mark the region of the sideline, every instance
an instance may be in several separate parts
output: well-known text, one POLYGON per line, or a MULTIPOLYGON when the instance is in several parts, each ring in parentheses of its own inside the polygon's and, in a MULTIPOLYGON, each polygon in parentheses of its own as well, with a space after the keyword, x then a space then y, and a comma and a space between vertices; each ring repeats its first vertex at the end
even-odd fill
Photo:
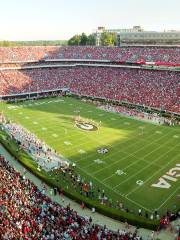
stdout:
MULTIPOLYGON (((53 201, 58 202, 59 204, 63 206, 67 206, 69 204, 79 215, 83 216, 92 217, 93 223, 103 226, 105 225, 110 229, 116 231, 119 229, 125 229, 126 231, 130 231, 134 232, 135 228, 134 226, 129 226, 129 229, 127 229, 127 226, 123 223, 102 215, 98 213, 97 212, 93 213, 89 209, 85 208, 86 209, 81 209, 80 205, 66 197, 65 196, 61 197, 58 194, 55 196, 51 194, 51 188, 47 186, 47 188, 46 195, 50 197, 53 201)), ((18 171, 22 174, 24 171, 24 167, 11 156, 4 148, 0 143, 0 154, 4 155, 7 161, 18 171)), ((154 238, 153 239, 166 240, 173 240, 174 238, 174 233, 172 233, 167 230, 166 231, 162 231, 158 234, 156 233, 154 238)), ((42 181, 40 180, 27 170, 26 169, 25 177, 29 179, 41 190, 42 190, 42 181)), ((144 240, 149 240, 153 238, 151 238, 152 231, 146 229, 140 228, 139 230, 138 228, 138 233, 143 239, 144 240)))

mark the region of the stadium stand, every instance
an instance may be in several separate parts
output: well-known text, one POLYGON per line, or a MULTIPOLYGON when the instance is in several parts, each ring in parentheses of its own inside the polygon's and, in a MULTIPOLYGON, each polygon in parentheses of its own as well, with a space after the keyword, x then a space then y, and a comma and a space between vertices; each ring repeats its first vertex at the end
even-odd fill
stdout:
POLYGON ((65 208, 54 202, 53 202, 29 180, 24 177, 12 167, 9 164, 1 154, 0 156, 0 176, 1 180, 0 187, 0 239, 4 240, 11 239, 22 239, 26 240, 30 239, 55 240, 53 239, 66 240, 100 240, 105 239, 110 240, 141 240, 136 231, 133 233, 127 232, 124 230, 120 230, 117 232, 113 232, 109 230, 104 225, 104 228, 93 224, 91 218, 83 217, 79 216, 69 205, 65 208))
POLYGON ((126 62, 137 62, 141 61, 154 62, 163 62, 180 63, 180 47, 148 47, 150 46, 140 47, 106 47, 84 46, 85 47, 77 46, 63 46, 61 47, 10 47, 4 48, 0 46, 0 62, 33 61, 37 61, 43 59, 89 59, 104 60, 108 60, 126 62))
POLYGON ((173 112, 180 113, 179 96, 180 73, 175 71, 169 71, 147 70, 142 69, 120 68, 92 67, 60 67, 58 68, 40 68, 24 70, 4 70, 0 72, 1 91, 0 95, 9 95, 32 92, 45 91, 67 87, 72 92, 79 95, 90 96, 132 103, 173 112))

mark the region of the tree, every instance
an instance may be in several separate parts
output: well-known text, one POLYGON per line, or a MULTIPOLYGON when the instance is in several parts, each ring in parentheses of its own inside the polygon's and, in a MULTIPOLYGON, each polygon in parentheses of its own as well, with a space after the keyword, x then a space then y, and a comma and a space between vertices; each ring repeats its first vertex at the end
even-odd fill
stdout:
POLYGON ((84 46, 87 45, 88 41, 88 38, 86 34, 84 33, 82 33, 80 37, 80 45, 84 46))
POLYGON ((90 34, 88 37, 88 44, 86 45, 96 45, 96 39, 94 34, 90 34))
POLYGON ((115 46, 116 44, 116 34, 114 33, 103 32, 101 35, 101 45, 106 46, 115 46))
POLYGON ((68 45, 80 45, 81 37, 80 35, 76 35, 74 36, 70 39, 68 41, 68 45))
POLYGON ((88 37, 85 33, 80 34, 82 35, 75 35, 71 38, 68 41, 68 45, 78 45, 82 46, 91 45, 95 45, 96 43, 96 39, 94 34, 90 34, 88 37))

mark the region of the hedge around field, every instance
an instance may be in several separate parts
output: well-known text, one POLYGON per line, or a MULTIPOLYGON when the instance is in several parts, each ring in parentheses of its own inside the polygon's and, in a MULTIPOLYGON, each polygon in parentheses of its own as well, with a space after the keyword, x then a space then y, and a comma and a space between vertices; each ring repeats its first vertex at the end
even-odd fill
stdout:
MULTIPOLYGON (((127 222, 132 225, 152 230, 157 230, 159 226, 159 221, 157 220, 152 220, 137 216, 123 211, 108 207, 86 197, 74 191, 69 191, 63 187, 63 191, 65 195, 66 196, 71 199, 80 204, 80 203, 84 202, 86 207, 91 209, 93 206, 96 210, 96 211, 104 215, 119 221, 124 222, 128 221, 127 222)), ((33 174, 48 185, 48 186, 53 187, 62 188, 62 186, 52 179, 44 170, 40 171, 37 170, 38 165, 37 164, 25 151, 19 149, 19 148, 16 142, 7 135, 7 133, 0 128, 0 142, 5 149, 19 162, 27 169, 33 174)))

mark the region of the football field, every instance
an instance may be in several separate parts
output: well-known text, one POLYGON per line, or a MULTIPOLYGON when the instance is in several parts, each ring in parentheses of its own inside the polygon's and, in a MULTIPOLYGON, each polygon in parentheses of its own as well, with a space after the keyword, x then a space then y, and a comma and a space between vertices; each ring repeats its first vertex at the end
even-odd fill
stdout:
POLYGON ((168 209, 174 210, 180 207, 180 183, 179 179, 180 175, 180 127, 176 126, 172 127, 166 126, 161 126, 130 118, 114 113, 110 113, 100 109, 95 106, 70 97, 62 97, 60 98, 43 99, 35 101, 29 101, 13 104, 1 104, 0 111, 3 110, 7 117, 13 121, 19 123, 32 132, 54 149, 72 162, 76 164, 78 172, 87 180, 97 185, 100 189, 104 189, 106 194, 115 201, 119 201, 129 208, 137 212, 139 208, 150 213, 157 209, 161 214, 168 209), (75 117, 88 120, 92 124, 75 123, 75 117))

